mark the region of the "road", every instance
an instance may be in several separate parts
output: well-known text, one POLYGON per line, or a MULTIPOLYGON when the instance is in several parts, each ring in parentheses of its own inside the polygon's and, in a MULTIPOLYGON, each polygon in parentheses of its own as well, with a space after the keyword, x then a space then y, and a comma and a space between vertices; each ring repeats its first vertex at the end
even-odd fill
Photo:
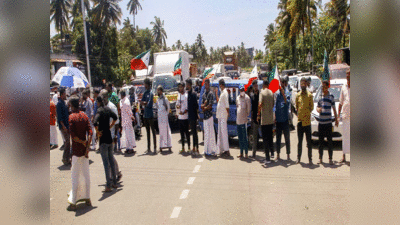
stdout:
MULTIPOLYGON (((135 156, 115 155, 123 174, 121 187, 111 193, 102 193, 105 182, 104 169, 100 154, 95 151, 89 152, 92 208, 80 203, 76 212, 67 211, 67 195, 71 187, 71 175, 69 166, 63 166, 61 160, 63 152, 58 149, 50 150, 50 219, 52 224, 222 224, 349 224, 350 218, 349 198, 350 194, 350 167, 348 163, 344 164, 339 163, 342 155, 340 142, 334 144, 334 165, 328 165, 327 149, 324 153, 324 164, 308 165, 305 139, 303 143, 303 163, 297 164, 286 160, 286 154, 281 154, 282 160, 272 163, 265 169, 260 161, 264 158, 261 144, 255 160, 241 160, 235 157, 239 152, 238 138, 230 140, 231 158, 212 158, 185 156, 178 154, 181 146, 178 142, 180 135, 178 131, 173 131, 172 137, 173 153, 159 153, 155 155, 144 155, 147 143, 145 135, 137 144, 135 156)), ((296 160, 297 150, 297 130, 291 132, 291 158, 296 160)), ((317 145, 313 145, 313 159, 316 164, 318 157, 317 145)), ((199 132, 200 152, 203 152, 202 136, 199 132)), ((61 147, 62 141, 60 134, 58 140, 61 147)), ((280 152, 285 153, 285 145, 280 152)), ((141 133, 145 134, 144 127, 141 133)))

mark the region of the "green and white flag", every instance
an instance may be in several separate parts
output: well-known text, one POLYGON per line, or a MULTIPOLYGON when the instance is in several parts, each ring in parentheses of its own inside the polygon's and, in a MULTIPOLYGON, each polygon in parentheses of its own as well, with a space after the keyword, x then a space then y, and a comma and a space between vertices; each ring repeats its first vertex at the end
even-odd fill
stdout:
POLYGON ((329 61, 326 50, 325 48, 324 57, 324 70, 321 76, 322 81, 323 80, 325 80, 329 81, 330 79, 329 67, 328 63, 329 61))

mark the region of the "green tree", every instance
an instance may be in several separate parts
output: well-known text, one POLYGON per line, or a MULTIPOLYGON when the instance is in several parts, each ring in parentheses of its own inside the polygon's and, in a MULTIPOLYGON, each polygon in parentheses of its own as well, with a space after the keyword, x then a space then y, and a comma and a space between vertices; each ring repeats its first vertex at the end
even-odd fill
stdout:
POLYGON ((329 16, 333 17, 335 20, 335 22, 329 31, 330 34, 335 34, 336 44, 337 42, 337 47, 342 46, 342 47, 346 47, 347 43, 346 42, 346 37, 350 32, 350 4, 348 4, 348 0, 331 0, 330 2, 326 3, 326 8, 329 16), (339 43, 340 43, 342 44, 340 46, 339 43), (341 43, 341 39, 343 42, 341 43))
MULTIPOLYGON (((73 28, 71 29, 75 29, 75 18, 77 18, 80 16, 82 16, 82 9, 81 0, 75 0, 72 6, 71 13, 71 18, 72 18, 70 26, 73 28)), ((84 0, 84 7, 86 11, 86 15, 88 15, 90 11, 90 7, 89 0, 84 0)))
POLYGON ((176 43, 176 48, 179 50, 181 50, 183 46, 182 45, 181 41, 179 39, 176 43))
POLYGON ((154 41, 157 45, 165 47, 166 45, 166 40, 167 36, 166 32, 164 28, 164 21, 161 21, 160 18, 155 16, 155 22, 152 22, 149 24, 153 25, 152 32, 152 36, 153 34, 154 41))
POLYGON ((70 0, 51 0, 50 3, 50 21, 55 23, 55 28, 57 32, 59 32, 61 40, 61 43, 63 43, 62 41, 64 34, 64 33, 68 28, 69 16, 69 12, 71 7, 71 3, 70 0))
POLYGON ((127 7, 128 7, 129 13, 133 15, 133 27, 135 27, 135 14, 136 16, 139 9, 142 10, 141 4, 140 4, 139 0, 129 0, 127 7))

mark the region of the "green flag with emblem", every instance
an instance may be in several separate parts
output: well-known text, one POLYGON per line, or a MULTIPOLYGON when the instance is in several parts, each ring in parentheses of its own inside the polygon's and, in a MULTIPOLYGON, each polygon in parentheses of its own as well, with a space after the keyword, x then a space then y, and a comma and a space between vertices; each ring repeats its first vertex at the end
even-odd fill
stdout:
POLYGON ((323 80, 325 80, 329 81, 330 79, 329 67, 328 63, 329 61, 328 56, 325 48, 324 57, 324 70, 321 76, 322 81, 323 80))

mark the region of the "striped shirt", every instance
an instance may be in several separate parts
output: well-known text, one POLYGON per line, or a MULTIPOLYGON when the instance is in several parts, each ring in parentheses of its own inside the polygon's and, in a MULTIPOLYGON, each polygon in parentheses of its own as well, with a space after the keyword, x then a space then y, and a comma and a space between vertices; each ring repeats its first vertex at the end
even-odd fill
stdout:
POLYGON ((329 93, 328 94, 328 95, 322 97, 322 98, 318 103, 318 107, 321 107, 322 109, 321 114, 320 112, 319 124, 327 124, 332 123, 332 115, 331 110, 332 112, 332 107, 336 107, 335 106, 334 96, 329 93))

